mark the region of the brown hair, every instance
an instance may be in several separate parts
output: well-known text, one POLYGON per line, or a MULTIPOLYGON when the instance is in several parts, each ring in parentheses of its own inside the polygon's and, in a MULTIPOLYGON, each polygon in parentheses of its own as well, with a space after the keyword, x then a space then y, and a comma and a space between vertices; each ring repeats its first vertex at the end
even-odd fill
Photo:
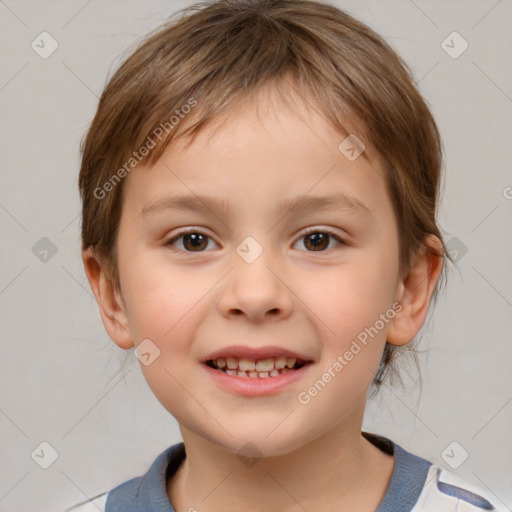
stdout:
MULTIPOLYGON (((191 141, 212 119, 269 85, 286 99, 288 87, 293 87, 302 98, 312 99, 334 129, 345 135, 352 133, 376 151, 384 165, 388 190, 396 215, 400 237, 400 269, 404 277, 409 269, 411 255, 422 246, 435 253, 427 242, 428 235, 435 235, 445 247, 435 218, 441 178, 442 152, 440 136, 431 112, 416 88, 409 67, 382 38, 367 26, 336 7, 313 0, 218 0, 199 3, 178 12, 168 22, 144 39, 113 75, 102 94, 96 114, 81 147, 82 157, 79 184, 82 201, 82 249, 93 247, 104 263, 116 285, 120 285, 117 269, 116 238, 122 207, 123 178, 139 162, 154 163, 173 140, 186 136, 191 141)), ((372 383, 378 388, 387 374, 398 375, 395 367, 396 353, 402 348, 386 343, 381 363, 372 383)), ((445 271, 434 290, 434 301, 445 271)))

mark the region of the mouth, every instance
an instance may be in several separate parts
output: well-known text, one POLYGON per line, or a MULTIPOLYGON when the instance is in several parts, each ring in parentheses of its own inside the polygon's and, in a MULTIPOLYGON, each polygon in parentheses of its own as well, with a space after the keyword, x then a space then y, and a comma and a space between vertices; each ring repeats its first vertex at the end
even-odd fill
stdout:
POLYGON ((275 357, 268 357, 259 359, 255 359, 230 357, 222 357, 207 360, 204 364, 215 370, 222 372, 228 375, 253 379, 263 379, 267 378, 271 379, 289 373, 294 372, 307 365, 311 364, 313 361, 306 361, 299 358, 280 356, 275 357))

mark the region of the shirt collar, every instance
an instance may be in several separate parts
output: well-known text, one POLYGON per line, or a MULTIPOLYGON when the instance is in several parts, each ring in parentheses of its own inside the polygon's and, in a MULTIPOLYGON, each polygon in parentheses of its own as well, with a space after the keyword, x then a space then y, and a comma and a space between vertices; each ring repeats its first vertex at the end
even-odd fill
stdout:
MULTIPOLYGON (((168 478, 174 474, 186 456, 184 443, 180 442, 170 447, 160 454, 153 463, 147 473, 143 476, 132 479, 122 484, 108 493, 105 512, 176 512, 168 499, 166 484, 168 478)), ((362 431, 365 438, 384 452, 394 455, 394 468, 388 489, 376 512, 407 512, 411 511, 418 499, 423 488, 429 468, 431 463, 419 457, 408 452, 392 441, 384 437, 362 431)))

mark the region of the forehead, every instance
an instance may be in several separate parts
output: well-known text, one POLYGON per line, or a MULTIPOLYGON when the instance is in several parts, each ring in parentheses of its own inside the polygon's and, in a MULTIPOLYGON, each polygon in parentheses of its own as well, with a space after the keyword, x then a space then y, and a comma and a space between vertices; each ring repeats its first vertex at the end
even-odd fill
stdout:
MULTIPOLYGON (((379 161, 380 155, 373 149, 365 124, 354 115, 350 113, 347 105, 347 115, 342 119, 337 120, 342 133, 328 122, 329 117, 323 110, 322 104, 311 97, 311 93, 299 93, 293 84, 284 81, 276 86, 269 84, 263 86, 252 96, 235 99, 231 105, 208 121, 191 141, 195 150, 199 151, 207 145, 215 144, 225 150, 243 142, 258 143, 285 143, 285 134, 292 143, 301 141, 307 143, 295 146, 295 153, 311 149, 317 152, 322 150, 332 152, 338 149, 339 142, 350 135, 364 140, 365 150, 361 155, 363 159, 379 161), (263 131, 267 133, 262 139, 263 131)), ((174 153, 186 153, 189 139, 185 137, 172 143, 174 153)), ((195 114, 202 115, 200 102, 195 114)), ((189 125, 189 119, 185 119, 180 127, 189 125)), ((196 115, 191 117, 192 120, 197 119, 196 115)))
MULTIPOLYGON (((170 196, 208 196, 229 210, 230 204, 257 201, 268 208, 273 203, 290 206, 291 198, 303 195, 316 196, 331 193, 353 198, 352 203, 369 203, 370 210, 387 198, 384 173, 378 157, 369 144, 365 143, 366 149, 357 158, 347 158, 346 149, 354 135, 346 141, 348 133, 339 133, 327 122, 317 106, 309 100, 295 97, 284 98, 267 89, 257 96, 247 99, 214 119, 199 132, 189 145, 187 139, 178 139, 171 144, 156 163, 149 167, 138 166, 129 176, 126 184, 125 199, 141 213, 158 200, 164 200, 170 196)), ((347 127, 356 126, 355 120, 347 119, 347 127)))

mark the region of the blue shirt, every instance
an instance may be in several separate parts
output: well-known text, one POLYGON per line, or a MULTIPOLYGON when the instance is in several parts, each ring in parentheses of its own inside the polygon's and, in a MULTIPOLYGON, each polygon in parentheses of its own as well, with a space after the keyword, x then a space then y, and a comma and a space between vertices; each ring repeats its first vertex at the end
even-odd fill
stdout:
MULTIPOLYGON (((466 481, 456 474, 408 452, 389 439, 373 434, 362 432, 363 436, 383 451, 394 456, 394 469, 386 493, 375 512, 474 512, 485 511, 506 512, 506 509, 492 502, 488 492, 477 486, 466 481)), ((170 447, 160 454, 153 463, 146 474, 127 481, 112 490, 69 510, 71 512, 176 512, 169 500, 166 489, 166 481, 173 476, 187 455, 182 441, 170 447)))

